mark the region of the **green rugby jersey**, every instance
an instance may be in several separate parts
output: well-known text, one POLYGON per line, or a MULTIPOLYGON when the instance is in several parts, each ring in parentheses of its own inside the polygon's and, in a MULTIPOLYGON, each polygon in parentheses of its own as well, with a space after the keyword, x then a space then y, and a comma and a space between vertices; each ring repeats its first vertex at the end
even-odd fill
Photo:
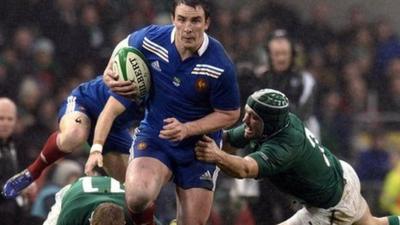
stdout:
POLYGON ((94 209, 100 204, 106 202, 114 203, 125 208, 124 189, 121 183, 114 179, 109 177, 82 177, 77 182, 73 183, 69 190, 65 194, 62 200, 62 205, 60 214, 58 218, 57 225, 89 225, 89 219, 94 209))
POLYGON ((344 182, 343 177, 343 172, 339 160, 326 148, 319 144, 317 140, 309 130, 305 128, 301 120, 293 114, 290 114, 290 121, 289 126, 270 138, 249 141, 244 138, 244 125, 232 129, 228 131, 228 140, 232 146, 241 148, 246 147, 250 148, 254 152, 248 155, 257 161, 259 168, 259 173, 258 178, 267 178, 282 191, 286 192, 303 201, 307 205, 324 208, 328 208, 334 206, 340 201, 343 191, 344 182))

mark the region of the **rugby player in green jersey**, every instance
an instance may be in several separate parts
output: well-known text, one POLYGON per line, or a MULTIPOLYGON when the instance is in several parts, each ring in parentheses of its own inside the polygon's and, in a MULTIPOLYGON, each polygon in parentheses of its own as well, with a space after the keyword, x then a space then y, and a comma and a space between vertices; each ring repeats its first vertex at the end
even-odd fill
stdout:
MULTIPOLYGON (((110 177, 95 176, 93 177, 82 177, 74 183, 66 186, 56 194, 56 201, 43 225, 118 225, 133 224, 126 215, 127 211, 125 204, 125 196, 124 186, 116 180, 110 177)), ((155 224, 160 224, 157 220, 155 224)))
POLYGON ((205 135, 198 143, 195 150, 197 159, 217 164, 225 173, 237 178, 267 178, 282 191, 287 193, 298 199, 304 206, 291 217, 279 225, 327 225, 331 224, 340 225, 399 225, 399 216, 373 217, 365 200, 361 195, 359 178, 353 168, 347 163, 338 159, 326 148, 320 144, 310 131, 306 128, 298 117, 288 111, 289 101, 283 93, 272 89, 263 89, 252 94, 247 100, 243 124, 224 133, 223 151, 221 151, 214 141, 205 135), (242 157, 228 154, 238 148, 242 148, 246 146, 254 150, 249 155, 242 157))

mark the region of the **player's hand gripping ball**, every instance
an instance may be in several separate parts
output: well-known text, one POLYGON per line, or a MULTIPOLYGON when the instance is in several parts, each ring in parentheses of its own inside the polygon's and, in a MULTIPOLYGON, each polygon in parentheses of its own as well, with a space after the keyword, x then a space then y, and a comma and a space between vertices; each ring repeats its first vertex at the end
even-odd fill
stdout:
POLYGON ((151 83, 150 71, 147 65, 146 59, 144 55, 138 49, 131 47, 122 47, 117 53, 114 58, 113 66, 113 70, 117 72, 120 80, 130 81, 133 83, 135 83, 138 89, 138 93, 136 99, 144 100, 149 92, 151 83))

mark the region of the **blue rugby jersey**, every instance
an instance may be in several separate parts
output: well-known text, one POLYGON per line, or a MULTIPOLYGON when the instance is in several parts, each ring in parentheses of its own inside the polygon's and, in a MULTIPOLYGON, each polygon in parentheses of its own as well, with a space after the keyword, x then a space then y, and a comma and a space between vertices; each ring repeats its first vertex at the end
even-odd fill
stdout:
POLYGON ((97 120, 109 97, 112 96, 116 98, 126 109, 123 113, 116 118, 113 124, 113 128, 124 129, 128 129, 132 126, 134 121, 142 119, 143 113, 139 106, 135 102, 114 93, 105 85, 102 79, 102 76, 99 76, 94 79, 87 82, 81 84, 76 88, 72 91, 71 95, 76 96, 77 103, 84 107, 85 107, 84 112, 92 119, 97 120))
POLYGON ((146 107, 146 112, 145 117, 141 124, 140 129, 145 128, 147 132, 157 136, 163 125, 163 119, 170 117, 174 117, 181 122, 193 121, 201 118, 211 113, 216 109, 225 110, 234 110, 240 107, 239 93, 237 84, 235 67, 227 55, 221 44, 216 40, 205 34, 203 43, 197 53, 189 58, 182 61, 174 43, 175 28, 171 25, 151 25, 133 33, 128 36, 128 45, 137 48, 144 54, 148 61, 152 79, 152 86, 149 98, 146 107))

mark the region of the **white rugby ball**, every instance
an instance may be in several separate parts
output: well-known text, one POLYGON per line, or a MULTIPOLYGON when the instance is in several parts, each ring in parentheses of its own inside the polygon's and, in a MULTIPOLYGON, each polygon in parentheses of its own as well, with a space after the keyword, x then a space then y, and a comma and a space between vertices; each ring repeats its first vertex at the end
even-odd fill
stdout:
POLYGON ((131 47, 124 47, 119 49, 117 53, 114 58, 113 66, 113 70, 117 72, 120 80, 130 81, 137 84, 138 90, 138 98, 142 100, 146 97, 149 92, 151 83, 150 71, 147 65, 145 56, 138 49, 131 47))

